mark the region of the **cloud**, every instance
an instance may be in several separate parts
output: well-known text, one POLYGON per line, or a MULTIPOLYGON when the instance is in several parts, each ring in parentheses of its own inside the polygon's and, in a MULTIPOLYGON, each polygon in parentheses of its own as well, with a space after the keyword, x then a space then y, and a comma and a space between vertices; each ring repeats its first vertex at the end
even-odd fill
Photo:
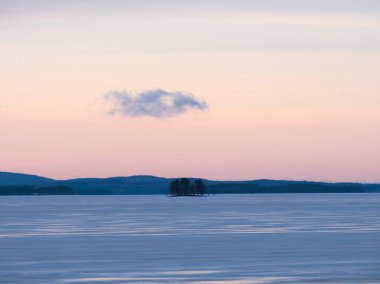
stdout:
POLYGON ((133 94, 127 91, 112 91, 104 95, 105 100, 112 102, 112 106, 109 112, 111 114, 121 114, 125 116, 135 117, 140 116, 147 116, 159 118, 177 116, 192 110, 205 110, 209 107, 205 101, 195 98, 192 94, 184 92, 169 92, 162 89, 155 89, 153 90, 149 90, 135 94, 133 94))

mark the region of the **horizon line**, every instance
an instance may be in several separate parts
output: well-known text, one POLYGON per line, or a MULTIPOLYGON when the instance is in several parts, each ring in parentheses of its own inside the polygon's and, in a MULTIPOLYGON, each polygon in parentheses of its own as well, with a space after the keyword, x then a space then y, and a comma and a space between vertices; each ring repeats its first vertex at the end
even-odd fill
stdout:
POLYGON ((11 172, 5 171, 0 171, 0 174, 4 173, 7 174, 15 174, 39 177, 49 179, 56 181, 65 181, 79 179, 105 179, 118 178, 143 177, 150 177, 168 179, 186 178, 195 179, 201 179, 209 181, 220 182, 240 182, 261 181, 265 180, 272 181, 276 181, 299 182, 303 182, 326 183, 334 183, 338 184, 341 183, 364 184, 380 184, 380 180, 379 182, 347 181, 330 181, 318 180, 296 179, 285 179, 287 178, 281 179, 266 178, 240 179, 229 179, 223 180, 198 177, 185 176, 169 177, 162 176, 150 174, 145 174, 123 175, 112 176, 100 177, 78 177, 61 179, 53 178, 38 174, 34 173, 11 172))

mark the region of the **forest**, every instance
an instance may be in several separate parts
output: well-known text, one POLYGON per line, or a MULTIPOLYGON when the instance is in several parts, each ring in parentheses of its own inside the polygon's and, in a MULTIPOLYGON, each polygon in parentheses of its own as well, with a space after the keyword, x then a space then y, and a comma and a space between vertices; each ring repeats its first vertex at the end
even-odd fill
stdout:
POLYGON ((0 186, 0 196, 3 195, 73 195, 74 191, 69 187, 61 185, 55 186, 36 187, 34 186, 25 185, 23 186, 0 186))
POLYGON ((206 192, 205 191, 205 185, 202 179, 195 179, 193 183, 190 179, 186 178, 179 178, 181 179, 176 179, 171 182, 170 185, 169 192, 169 196, 173 197, 178 196, 204 196, 206 192))

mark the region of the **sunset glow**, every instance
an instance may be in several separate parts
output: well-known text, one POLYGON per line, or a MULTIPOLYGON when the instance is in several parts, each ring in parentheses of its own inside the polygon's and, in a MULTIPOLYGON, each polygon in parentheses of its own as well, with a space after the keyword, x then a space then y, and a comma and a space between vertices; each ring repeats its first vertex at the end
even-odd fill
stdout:
POLYGON ((31 173, 56 178, 125 176, 143 174, 171 177, 185 176, 224 180, 257 179, 266 178, 275 179, 371 182, 380 182, 380 1, 322 0, 306 4, 298 0, 269 1, 88 1, 84 0, 52 1, 0 0, 0 171, 31 173), (129 96, 157 90, 167 91, 163 102, 168 108, 144 100, 144 107, 125 103, 129 96), (111 92, 124 94, 124 108, 111 114, 112 105, 103 97, 111 92), (178 100, 178 106, 173 107, 173 98, 178 100))

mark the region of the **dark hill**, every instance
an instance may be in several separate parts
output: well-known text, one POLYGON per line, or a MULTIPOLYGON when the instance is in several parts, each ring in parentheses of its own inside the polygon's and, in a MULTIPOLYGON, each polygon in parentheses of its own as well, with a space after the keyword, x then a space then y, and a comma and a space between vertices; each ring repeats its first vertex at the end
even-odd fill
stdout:
MULTIPOLYGON (((86 194, 84 195, 104 194, 166 194, 173 178, 165 178, 146 175, 141 175, 125 177, 95 178, 83 178, 64 180, 56 180, 34 175, 0 172, 0 187, 9 186, 55 187, 63 187, 71 189, 74 194, 86 194)), ((206 193, 217 194, 256 193, 313 193, 352 192, 380 192, 380 184, 340 183, 327 183, 321 182, 299 181, 275 180, 261 179, 263 180, 231 181, 218 181, 204 180, 206 185, 206 193)), ((7 189, 8 191, 14 189, 7 189)))
POLYGON ((16 186, 20 185, 20 186, 24 185, 37 186, 45 186, 50 185, 56 182, 55 180, 35 175, 24 174, 14 173, 4 172, 0 172, 0 186, 16 186))
POLYGON ((73 188, 76 193, 81 194, 164 194, 168 189, 171 179, 149 176, 138 175, 140 176, 121 177, 101 178, 84 178, 61 181, 59 183, 69 187, 73 188))

